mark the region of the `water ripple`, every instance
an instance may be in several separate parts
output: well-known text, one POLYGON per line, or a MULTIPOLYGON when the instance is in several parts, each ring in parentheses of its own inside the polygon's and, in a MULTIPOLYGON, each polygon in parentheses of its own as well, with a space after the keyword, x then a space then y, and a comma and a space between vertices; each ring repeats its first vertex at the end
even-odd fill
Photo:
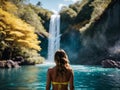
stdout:
MULTIPOLYGON (((0 69, 0 90, 45 90, 46 80, 46 73, 49 67, 53 67, 54 65, 55 64, 45 63, 44 64, 33 66, 26 66, 22 67, 19 69, 10 69, 12 70, 4 69, 0 69)), ((97 66, 93 66, 75 65, 71 65, 74 71, 74 76, 75 90, 112 90, 111 88, 113 88, 113 90, 119 90, 118 88, 120 87, 120 70, 118 69, 114 69, 112 68, 108 69, 97 66)))

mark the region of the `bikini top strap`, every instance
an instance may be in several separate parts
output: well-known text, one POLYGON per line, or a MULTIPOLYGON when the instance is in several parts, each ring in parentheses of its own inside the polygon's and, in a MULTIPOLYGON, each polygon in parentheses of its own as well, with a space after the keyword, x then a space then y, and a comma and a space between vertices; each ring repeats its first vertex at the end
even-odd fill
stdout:
POLYGON ((52 84, 57 85, 55 84, 66 85, 70 83, 68 82, 53 82, 52 80, 52 84))
POLYGON ((58 85, 58 90, 61 90, 61 85, 68 85, 70 83, 68 82, 54 82, 52 81, 53 86, 54 85, 58 85))

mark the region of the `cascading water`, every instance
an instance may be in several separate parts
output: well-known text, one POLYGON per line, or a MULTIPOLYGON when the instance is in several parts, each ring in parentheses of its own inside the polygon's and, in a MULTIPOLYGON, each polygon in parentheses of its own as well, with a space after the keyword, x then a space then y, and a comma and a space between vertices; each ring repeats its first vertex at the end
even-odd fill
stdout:
POLYGON ((49 28, 49 33, 48 46, 48 60, 50 61, 54 61, 54 55, 55 51, 59 49, 60 47, 60 15, 59 14, 55 14, 51 16, 49 28))

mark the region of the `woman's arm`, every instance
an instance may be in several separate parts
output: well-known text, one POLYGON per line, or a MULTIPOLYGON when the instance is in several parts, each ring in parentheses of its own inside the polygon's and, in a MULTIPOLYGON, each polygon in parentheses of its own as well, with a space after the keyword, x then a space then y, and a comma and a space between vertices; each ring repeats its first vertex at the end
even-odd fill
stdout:
POLYGON ((48 68, 47 75, 47 79, 46 86, 46 90, 50 90, 51 82, 50 70, 48 68))
POLYGON ((70 90, 74 90, 74 75, 72 70, 70 80, 70 90))

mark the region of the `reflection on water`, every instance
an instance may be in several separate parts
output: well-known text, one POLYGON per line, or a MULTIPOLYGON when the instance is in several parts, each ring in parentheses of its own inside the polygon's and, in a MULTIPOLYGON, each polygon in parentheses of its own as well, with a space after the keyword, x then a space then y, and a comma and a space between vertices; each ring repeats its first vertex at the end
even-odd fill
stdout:
MULTIPOLYGON (((46 80, 46 73, 48 68, 52 66, 52 64, 42 64, 44 65, 28 66, 24 66, 20 68, 8 69, 0 69, 0 90, 45 90, 46 80)), ((75 86, 75 90, 120 90, 120 70, 118 69, 106 69, 99 67, 84 66, 80 65, 72 65, 72 67, 74 70, 74 74, 75 78, 74 80, 75 86)))
POLYGON ((0 80, 1 80, 0 83, 0 90, 2 89, 3 90, 9 90, 7 89, 12 90, 36 90, 34 87, 35 82, 39 81, 38 80, 38 74, 40 70, 37 70, 39 69, 34 67, 36 66, 28 66, 20 68, 8 69, 0 69, 0 77, 1 75, 0 80))

